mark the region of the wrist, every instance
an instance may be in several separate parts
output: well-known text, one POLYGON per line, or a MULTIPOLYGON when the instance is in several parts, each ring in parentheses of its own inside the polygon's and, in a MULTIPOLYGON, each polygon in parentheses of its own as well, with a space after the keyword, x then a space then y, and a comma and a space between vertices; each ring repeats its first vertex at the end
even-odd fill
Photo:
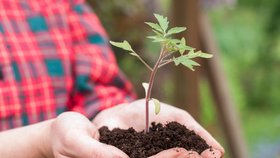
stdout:
POLYGON ((51 132, 53 121, 54 123, 55 119, 50 119, 52 120, 49 120, 42 123, 44 124, 40 130, 42 131, 41 134, 41 138, 40 140, 42 141, 38 142, 38 144, 39 150, 41 154, 44 158, 52 158, 54 157, 52 149, 51 132))
POLYGON ((5 131, 4 132, 0 132, 0 149, 1 157, 10 158, 18 157, 25 158, 42 158, 46 157, 48 158, 52 158, 51 141, 50 137, 51 139, 50 131, 53 120, 49 120, 43 122, 23 127, 5 131))

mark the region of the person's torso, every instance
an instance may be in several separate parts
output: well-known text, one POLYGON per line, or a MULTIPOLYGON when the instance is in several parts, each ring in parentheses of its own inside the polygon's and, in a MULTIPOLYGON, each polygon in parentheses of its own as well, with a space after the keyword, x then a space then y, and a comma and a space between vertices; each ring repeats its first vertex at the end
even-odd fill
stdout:
POLYGON ((71 47, 71 38, 69 34, 69 28, 67 25, 67 17, 63 6, 58 6, 50 7, 46 5, 44 9, 38 10, 34 9, 34 4, 30 5, 25 1, 19 1, 14 3, 10 1, 0 0, 0 118, 1 116, 0 125, 3 129, 25 125, 52 118, 65 110, 71 90, 73 86, 71 67, 72 52, 71 47))

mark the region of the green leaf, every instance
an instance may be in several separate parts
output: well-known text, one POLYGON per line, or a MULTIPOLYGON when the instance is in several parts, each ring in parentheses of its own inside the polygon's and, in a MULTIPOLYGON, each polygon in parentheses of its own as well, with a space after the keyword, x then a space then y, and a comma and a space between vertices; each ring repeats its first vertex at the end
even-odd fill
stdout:
POLYGON ((177 39, 169 39, 168 42, 175 45, 180 43, 181 40, 177 39))
POLYGON ((162 28, 158 25, 160 24, 150 22, 146 22, 144 23, 150 26, 150 27, 157 31, 162 32, 163 32, 162 28))
POLYGON ((152 30, 154 29, 151 30, 158 36, 163 36, 162 33, 156 30, 152 30))
POLYGON ((194 52, 194 49, 190 50, 190 51, 187 56, 188 56, 189 59, 196 58, 196 57, 207 58, 211 58, 214 56, 212 54, 204 53, 200 51, 194 52))
POLYGON ((211 54, 201 52, 203 51, 200 51, 196 52, 198 55, 198 57, 205 58, 211 58, 214 56, 211 54))
POLYGON ((176 58, 174 57, 173 56, 173 60, 176 66, 180 64, 181 64, 187 67, 193 71, 194 71, 194 68, 192 67, 196 66, 200 66, 200 64, 190 59, 186 56, 181 56, 176 58))
POLYGON ((194 50, 196 49, 194 48, 190 50, 187 56, 188 56, 189 59, 196 58, 197 56, 197 55, 194 50))
POLYGON ((168 52, 175 52, 179 50, 178 46, 176 45, 181 42, 179 41, 181 40, 176 39, 166 38, 166 45, 167 47, 166 48, 168 52))
POLYGON ((181 45, 186 45, 186 41, 184 37, 182 39, 181 37, 180 44, 181 45))
POLYGON ((182 56, 183 54, 186 50, 192 50, 193 48, 189 46, 186 45, 186 41, 185 38, 181 38, 181 40, 179 40, 178 44, 175 46, 179 49, 177 49, 180 53, 182 56))
POLYGON ((154 98, 152 98, 152 99, 154 103, 155 109, 155 113, 156 115, 159 114, 161 108, 159 100, 158 100, 154 98))
POLYGON ((180 43, 178 46, 180 54, 182 54, 186 51, 187 47, 186 46, 186 42, 185 38, 181 38, 180 43))
POLYGON ((147 96, 147 93, 149 85, 148 83, 143 82, 142 85, 144 88, 145 92, 145 96, 147 96))
POLYGON ((129 51, 134 53, 131 53, 132 55, 136 54, 134 50, 132 48, 130 44, 125 40, 122 42, 116 42, 110 41, 110 42, 113 46, 129 51))
POLYGON ((173 27, 175 28, 171 28, 170 31, 169 29, 166 35, 176 34, 182 32, 186 30, 186 28, 184 27, 173 27))
POLYGON ((165 33, 168 27, 169 23, 168 19, 166 18, 168 17, 164 17, 158 14, 154 14, 154 15, 159 23, 160 26, 164 33, 165 33))
POLYGON ((179 51, 182 56, 186 50, 190 50, 194 48, 191 47, 186 45, 179 45, 181 46, 177 46, 179 47, 179 51))
POLYGON ((147 36, 147 38, 152 39, 154 40, 151 42, 162 42, 166 41, 166 38, 159 36, 147 36))
POLYGON ((182 55, 185 51, 185 47, 180 47, 179 50, 180 54, 182 55))
POLYGON ((163 42, 167 40, 164 38, 158 37, 160 38, 158 38, 152 41, 155 42, 163 42))
POLYGON ((147 38, 152 39, 157 39, 159 37, 155 36, 147 36, 147 38))

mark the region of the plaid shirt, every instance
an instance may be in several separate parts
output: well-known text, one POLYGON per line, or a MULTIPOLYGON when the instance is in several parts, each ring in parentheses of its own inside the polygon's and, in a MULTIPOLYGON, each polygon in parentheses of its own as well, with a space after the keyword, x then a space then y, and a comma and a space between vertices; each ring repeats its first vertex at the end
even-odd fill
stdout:
POLYGON ((105 32, 96 16, 84 2, 80 0, 0 0, 0 131, 12 128, 18 127, 52 118, 65 111, 76 111, 84 114, 91 119, 101 110, 111 107, 117 104, 129 101, 135 97, 132 91, 132 86, 124 77, 118 68, 112 51, 108 45, 108 40, 105 32))

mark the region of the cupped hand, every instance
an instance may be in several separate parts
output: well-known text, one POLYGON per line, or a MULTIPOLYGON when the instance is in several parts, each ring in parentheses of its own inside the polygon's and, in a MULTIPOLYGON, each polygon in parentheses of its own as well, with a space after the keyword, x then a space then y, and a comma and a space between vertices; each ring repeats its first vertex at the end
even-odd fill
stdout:
MULTIPOLYGON (((223 147, 202 127, 194 120, 192 116, 185 111, 175 107, 162 103, 161 104, 161 112, 157 115, 154 114, 154 107, 151 102, 150 107, 150 122, 159 122, 164 124, 172 121, 176 121, 184 125, 189 129, 194 130, 196 134, 200 135, 212 148, 205 151, 201 153, 201 155, 193 151, 188 151, 184 149, 180 148, 175 148, 163 151, 151 157, 152 158, 161 158, 163 157, 170 158, 216 158, 223 157, 224 153, 223 147)), ((125 129, 132 127, 139 132, 145 128, 145 100, 143 99, 127 104, 122 104, 101 112, 97 115, 93 121, 93 123, 98 129, 102 126, 107 126, 111 129, 117 127, 125 129)))
POLYGON ((98 136, 98 132, 96 127, 85 117, 79 113, 71 112, 66 112, 57 117, 52 124, 50 132, 51 146, 52 151, 55 158, 128 158, 128 156, 120 150, 112 146, 101 143, 97 140, 98 136))

